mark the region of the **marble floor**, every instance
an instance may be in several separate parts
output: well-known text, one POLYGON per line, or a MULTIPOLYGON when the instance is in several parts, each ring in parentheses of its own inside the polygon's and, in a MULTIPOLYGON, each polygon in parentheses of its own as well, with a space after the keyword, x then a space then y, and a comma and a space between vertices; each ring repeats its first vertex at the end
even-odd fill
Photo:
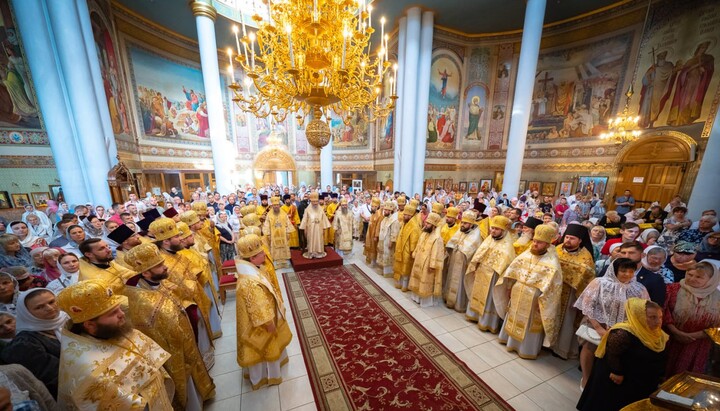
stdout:
MULTIPOLYGON (((410 295, 395 289, 391 279, 386 279, 365 264, 362 254, 362 244, 356 243, 353 257, 345 262, 357 265, 387 293, 420 322, 426 329, 470 367, 486 383, 513 407, 520 411, 545 410, 574 410, 580 395, 579 382, 581 377, 576 360, 566 361, 554 357, 544 350, 538 360, 522 360, 514 353, 509 353, 498 343, 495 335, 479 331, 476 325, 465 320, 463 315, 443 306, 421 309, 410 299, 410 295)), ((252 391, 248 380, 243 380, 242 371, 236 361, 236 349, 235 298, 234 293, 229 293, 222 313, 223 336, 215 341, 216 358, 215 365, 210 373, 216 384, 216 398, 206 403, 205 409, 211 411, 307 411, 316 409, 299 342, 295 338, 288 348, 289 362, 283 369, 283 384, 252 391)), ((288 320, 293 334, 297 335, 295 325, 288 305, 288 320)), ((287 300, 283 277, 279 276, 283 297, 287 300)))

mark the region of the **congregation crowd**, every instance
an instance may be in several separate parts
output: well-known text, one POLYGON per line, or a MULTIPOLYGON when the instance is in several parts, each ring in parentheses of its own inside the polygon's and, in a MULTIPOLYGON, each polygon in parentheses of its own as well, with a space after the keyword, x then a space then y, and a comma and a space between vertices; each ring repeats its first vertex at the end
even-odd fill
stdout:
POLYGON ((286 348, 292 338, 275 269, 290 267, 291 249, 301 249, 305 258, 325 258, 328 246, 345 258, 352 255, 355 242, 361 242, 366 264, 377 269, 423 308, 442 304, 459 312, 524 359, 536 359, 543 348, 564 359, 579 358, 582 372, 580 410, 612 410, 648 397, 667 377, 686 371, 718 375, 715 346, 720 319, 720 228, 715 210, 706 210, 698 221, 691 221, 679 196, 666 205, 653 203, 646 209, 639 207, 629 190, 609 204, 592 192, 550 198, 531 191, 516 197, 490 191, 473 195, 430 188, 424 193, 411 196, 389 190, 358 191, 348 187, 268 186, 256 188, 249 186, 227 195, 200 188, 186 196, 175 188, 162 196, 130 194, 128 202, 108 205, 49 203, 44 211, 28 205, 18 221, 0 220, 0 364, 0 410, 4 401, 28 410, 77 409, 202 409, 203 402, 214 396, 215 384, 207 371, 214 365, 213 340, 222 335, 220 311, 222 285, 236 282, 237 360, 254 389, 282 382, 281 368, 287 361, 286 348))

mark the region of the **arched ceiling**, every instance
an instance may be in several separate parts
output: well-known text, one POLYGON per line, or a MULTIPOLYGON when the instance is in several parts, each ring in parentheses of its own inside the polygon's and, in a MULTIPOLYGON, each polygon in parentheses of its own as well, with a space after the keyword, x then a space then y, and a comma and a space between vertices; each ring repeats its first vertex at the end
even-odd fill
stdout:
MULTIPOLYGON (((397 26, 397 21, 406 9, 416 6, 435 12, 435 24, 444 27, 471 35, 475 34, 508 32, 522 29, 524 19, 526 0, 377 0, 372 2, 374 9, 373 16, 385 16, 389 23, 389 32, 397 26)), ((168 29, 196 41, 197 33, 194 18, 187 0, 113 0, 119 4, 168 29)), ((625 4, 634 0, 547 0, 546 11, 544 21, 546 25, 563 21, 601 9, 625 4)), ((234 45, 231 28, 236 23, 219 16, 216 23, 217 45, 220 49, 234 45)))

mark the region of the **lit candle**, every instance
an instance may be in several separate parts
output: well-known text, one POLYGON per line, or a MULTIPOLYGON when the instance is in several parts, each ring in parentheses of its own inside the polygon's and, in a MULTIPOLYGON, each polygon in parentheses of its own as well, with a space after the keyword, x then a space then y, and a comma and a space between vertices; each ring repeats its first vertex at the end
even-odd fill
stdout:
POLYGON ((255 52, 254 47, 255 35, 254 31, 249 34, 250 43, 251 59, 251 68, 254 72, 255 66, 255 52))
POLYGON ((391 94, 395 95, 396 94, 397 86, 396 82, 397 78, 397 74, 398 66, 396 62, 393 66, 394 73, 393 80, 393 93, 391 94))
POLYGON ((372 27, 372 23, 371 14, 373 9, 372 5, 368 5, 367 7, 368 13, 368 27, 372 27))
POLYGON ((346 53, 347 33, 347 32, 345 29, 343 32, 343 46, 342 53, 341 68, 345 70, 346 53))
POLYGON ((286 30, 288 37, 289 49, 289 53, 291 68, 295 68, 294 56, 293 51, 292 41, 291 32, 292 29, 290 25, 286 25, 286 30))
POLYGON ((237 51, 237 54, 240 55, 241 53, 240 44, 239 42, 238 27, 234 25, 232 29, 234 33, 237 51))
POLYGON ((247 44, 245 39, 244 38, 242 42, 243 46, 245 59, 246 63, 246 67, 250 66, 249 65, 249 60, 248 55, 247 44))
POLYGON ((384 38, 385 42, 384 46, 385 52, 385 62, 389 61, 388 60, 389 54, 388 43, 389 35, 386 34, 384 38))
POLYGON ((234 69, 232 65, 229 65, 228 67, 228 71, 231 76, 232 82, 232 84, 235 84, 236 82, 235 80, 234 69))
POLYGON ((232 82, 235 83, 234 69, 233 64, 233 53, 231 48, 228 48, 227 51, 228 56, 230 65, 229 65, 228 69, 231 74, 232 78, 232 82))
POLYGON ((388 80, 390 81, 391 93, 392 94, 394 95, 395 85, 395 81, 393 77, 392 77, 388 80))
POLYGON ((383 45, 384 33, 384 29, 385 21, 386 21, 384 16, 382 16, 380 21, 381 23, 381 48, 383 45))
POLYGON ((240 15, 242 27, 243 36, 247 36, 246 29, 244 21, 244 14, 241 10, 240 15))

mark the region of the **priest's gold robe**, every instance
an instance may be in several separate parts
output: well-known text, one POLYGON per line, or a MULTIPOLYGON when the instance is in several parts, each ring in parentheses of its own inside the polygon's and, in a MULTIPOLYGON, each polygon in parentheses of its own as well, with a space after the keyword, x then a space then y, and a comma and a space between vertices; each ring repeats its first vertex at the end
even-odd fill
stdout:
POLYGON ((409 282, 409 290, 422 299, 429 297, 440 298, 442 293, 442 273, 444 264, 445 254, 444 244, 440 234, 440 227, 433 227, 432 233, 422 232, 418 240, 418 244, 413 254, 414 259, 409 282))
POLYGON ((398 213, 394 212, 390 216, 386 217, 381 221, 378 242, 378 247, 377 262, 383 269, 384 276, 388 277, 392 276, 395 256, 394 253, 400 229, 400 223, 398 220, 398 213))
POLYGON ((173 398, 173 408, 178 411, 186 409, 187 403, 187 391, 188 377, 192 378, 193 384, 204 401, 214 396, 215 385, 206 368, 194 338, 193 328, 185 311, 183 302, 178 300, 166 286, 166 280, 161 281, 161 285, 153 289, 144 280, 140 280, 137 287, 126 286, 123 292, 131 302, 128 312, 134 327, 152 339, 171 355, 170 359, 165 363, 164 367, 172 379, 175 385, 175 394, 173 398))
POLYGON ((133 277, 136 273, 120 265, 119 262, 114 260, 108 263, 108 268, 101 268, 91 263, 87 258, 84 257, 79 260, 80 273, 78 277, 78 281, 82 281, 92 279, 101 279, 114 289, 121 290, 125 283, 129 278, 133 277))
POLYGON ((407 223, 405 223, 399 233, 395 249, 393 272, 394 271, 393 277, 395 281, 395 287, 407 292, 407 286, 403 284, 403 281, 408 281, 414 263, 413 254, 417 246, 422 229, 421 225, 414 219, 410 219, 407 223))
POLYGON ((446 246, 450 254, 447 265, 447 277, 444 287, 443 294, 447 307, 454 309, 459 312, 466 312, 468 298, 465 292, 464 280, 466 271, 469 263, 482 241, 479 229, 474 226, 469 232, 464 233, 459 229, 455 234, 448 242, 446 246))
POLYGON ((288 234, 295 230, 294 226, 291 224, 287 214, 279 209, 277 214, 271 209, 267 215, 262 229, 263 235, 267 238, 270 249, 271 255, 274 261, 290 260, 290 250, 288 234))
POLYGON ((331 226, 325 230, 324 235, 324 240, 326 245, 333 245, 335 236, 334 233, 335 230, 333 225, 334 217, 338 208, 338 203, 331 202, 324 208, 327 217, 329 222, 330 222, 331 226))
MULTIPOLYGON (((244 368, 249 368, 261 363, 279 361, 284 351, 291 341, 292 335, 285 316, 285 310, 281 299, 276 293, 273 287, 263 276, 239 273, 236 291, 237 357, 238 364, 244 368), (276 332, 270 333, 265 328, 265 323, 274 322, 276 332)), ((265 384, 277 384, 281 382, 277 380, 267 381, 259 381, 252 389, 256 389, 265 384)))
POLYGON ((295 230, 294 230, 288 234, 288 243, 291 248, 296 248, 300 246, 299 239, 298 227, 301 222, 298 211, 295 205, 291 204, 290 206, 284 205, 281 206, 281 210, 287 214, 289 219, 295 230))
POLYGON ((150 338, 135 329, 125 337, 105 340, 97 339, 86 334, 80 335, 62 329, 60 365, 59 366, 58 408, 64 410, 133 410, 166 411, 172 409, 171 400, 173 393, 172 381, 162 367, 171 356, 150 338))
POLYGON ((207 258, 203 258, 201 253, 191 246, 191 248, 178 251, 178 253, 189 259, 195 266, 200 268, 201 272, 198 276, 198 282, 200 286, 205 292, 210 302, 209 318, 208 319, 212 335, 214 339, 219 338, 222 334, 220 319, 219 302, 217 291, 213 286, 211 267, 210 262, 207 258))
POLYGON ((559 261, 554 250, 550 248, 543 256, 533 255, 529 250, 514 259, 497 283, 493 291, 495 306, 501 318, 505 319, 499 338, 502 343, 507 343, 507 350, 516 350, 521 358, 536 359, 542 346, 550 347, 557 338, 560 326, 556 321, 562 290, 562 275, 559 261))
POLYGON ((377 259, 377 251, 379 239, 379 234, 380 224, 384 216, 381 209, 379 209, 370 217, 364 248, 364 254, 366 258, 366 264, 372 264, 377 259))
POLYGON ((457 221, 451 228, 447 223, 442 226, 440 234, 442 238, 445 245, 447 245, 450 240, 458 231, 460 227, 460 225, 457 221))
POLYGON ((491 218, 488 217, 484 218, 478 222, 478 227, 479 229, 483 240, 489 236, 489 232, 490 228, 489 223, 490 223, 490 219, 491 218))
POLYGON ((517 240, 513 243, 513 246, 515 250, 516 255, 519 255, 530 248, 532 244, 532 237, 525 237, 521 234, 517 240))
POLYGON ((353 246, 353 228, 354 218, 352 212, 348 209, 344 213, 340 207, 340 210, 335 212, 332 224, 335 237, 334 242, 335 248, 346 253, 351 253, 353 246))
POLYGON ((256 209, 255 213, 258 217, 258 219, 262 222, 264 222, 268 212, 269 212, 271 207, 268 205, 269 206, 264 206, 260 204, 256 205, 256 209))
POLYGON ((307 258, 312 258, 312 256, 324 255, 324 230, 330 226, 330 224, 324 211, 319 205, 310 205, 305 210, 302 221, 299 228, 304 231, 306 237, 307 251, 304 255, 307 258))
POLYGON ((574 306, 577 298, 595 277, 595 266, 593 256, 586 248, 580 247, 576 252, 567 252, 562 245, 557 245, 556 250, 562 271, 563 283, 560 306, 557 314, 556 323, 561 327, 558 338, 552 348, 554 352, 562 358, 576 358, 578 354, 575 332, 579 326, 579 321, 583 315, 578 315, 578 311, 574 306))
POLYGON ((195 232, 196 236, 196 242, 198 236, 202 237, 210 248, 213 259, 212 263, 216 266, 218 270, 222 263, 222 260, 220 254, 220 233, 215 227, 211 220, 207 219, 203 221, 203 227, 195 232))
POLYGON ((512 238, 507 232, 502 238, 497 240, 491 236, 487 237, 480 245, 468 265, 465 278, 466 293, 469 303, 466 315, 469 320, 478 321, 478 327, 482 330, 498 333, 500 324, 500 317, 496 308, 497 304, 494 300, 493 290, 498 279, 516 257, 512 243, 512 238))

